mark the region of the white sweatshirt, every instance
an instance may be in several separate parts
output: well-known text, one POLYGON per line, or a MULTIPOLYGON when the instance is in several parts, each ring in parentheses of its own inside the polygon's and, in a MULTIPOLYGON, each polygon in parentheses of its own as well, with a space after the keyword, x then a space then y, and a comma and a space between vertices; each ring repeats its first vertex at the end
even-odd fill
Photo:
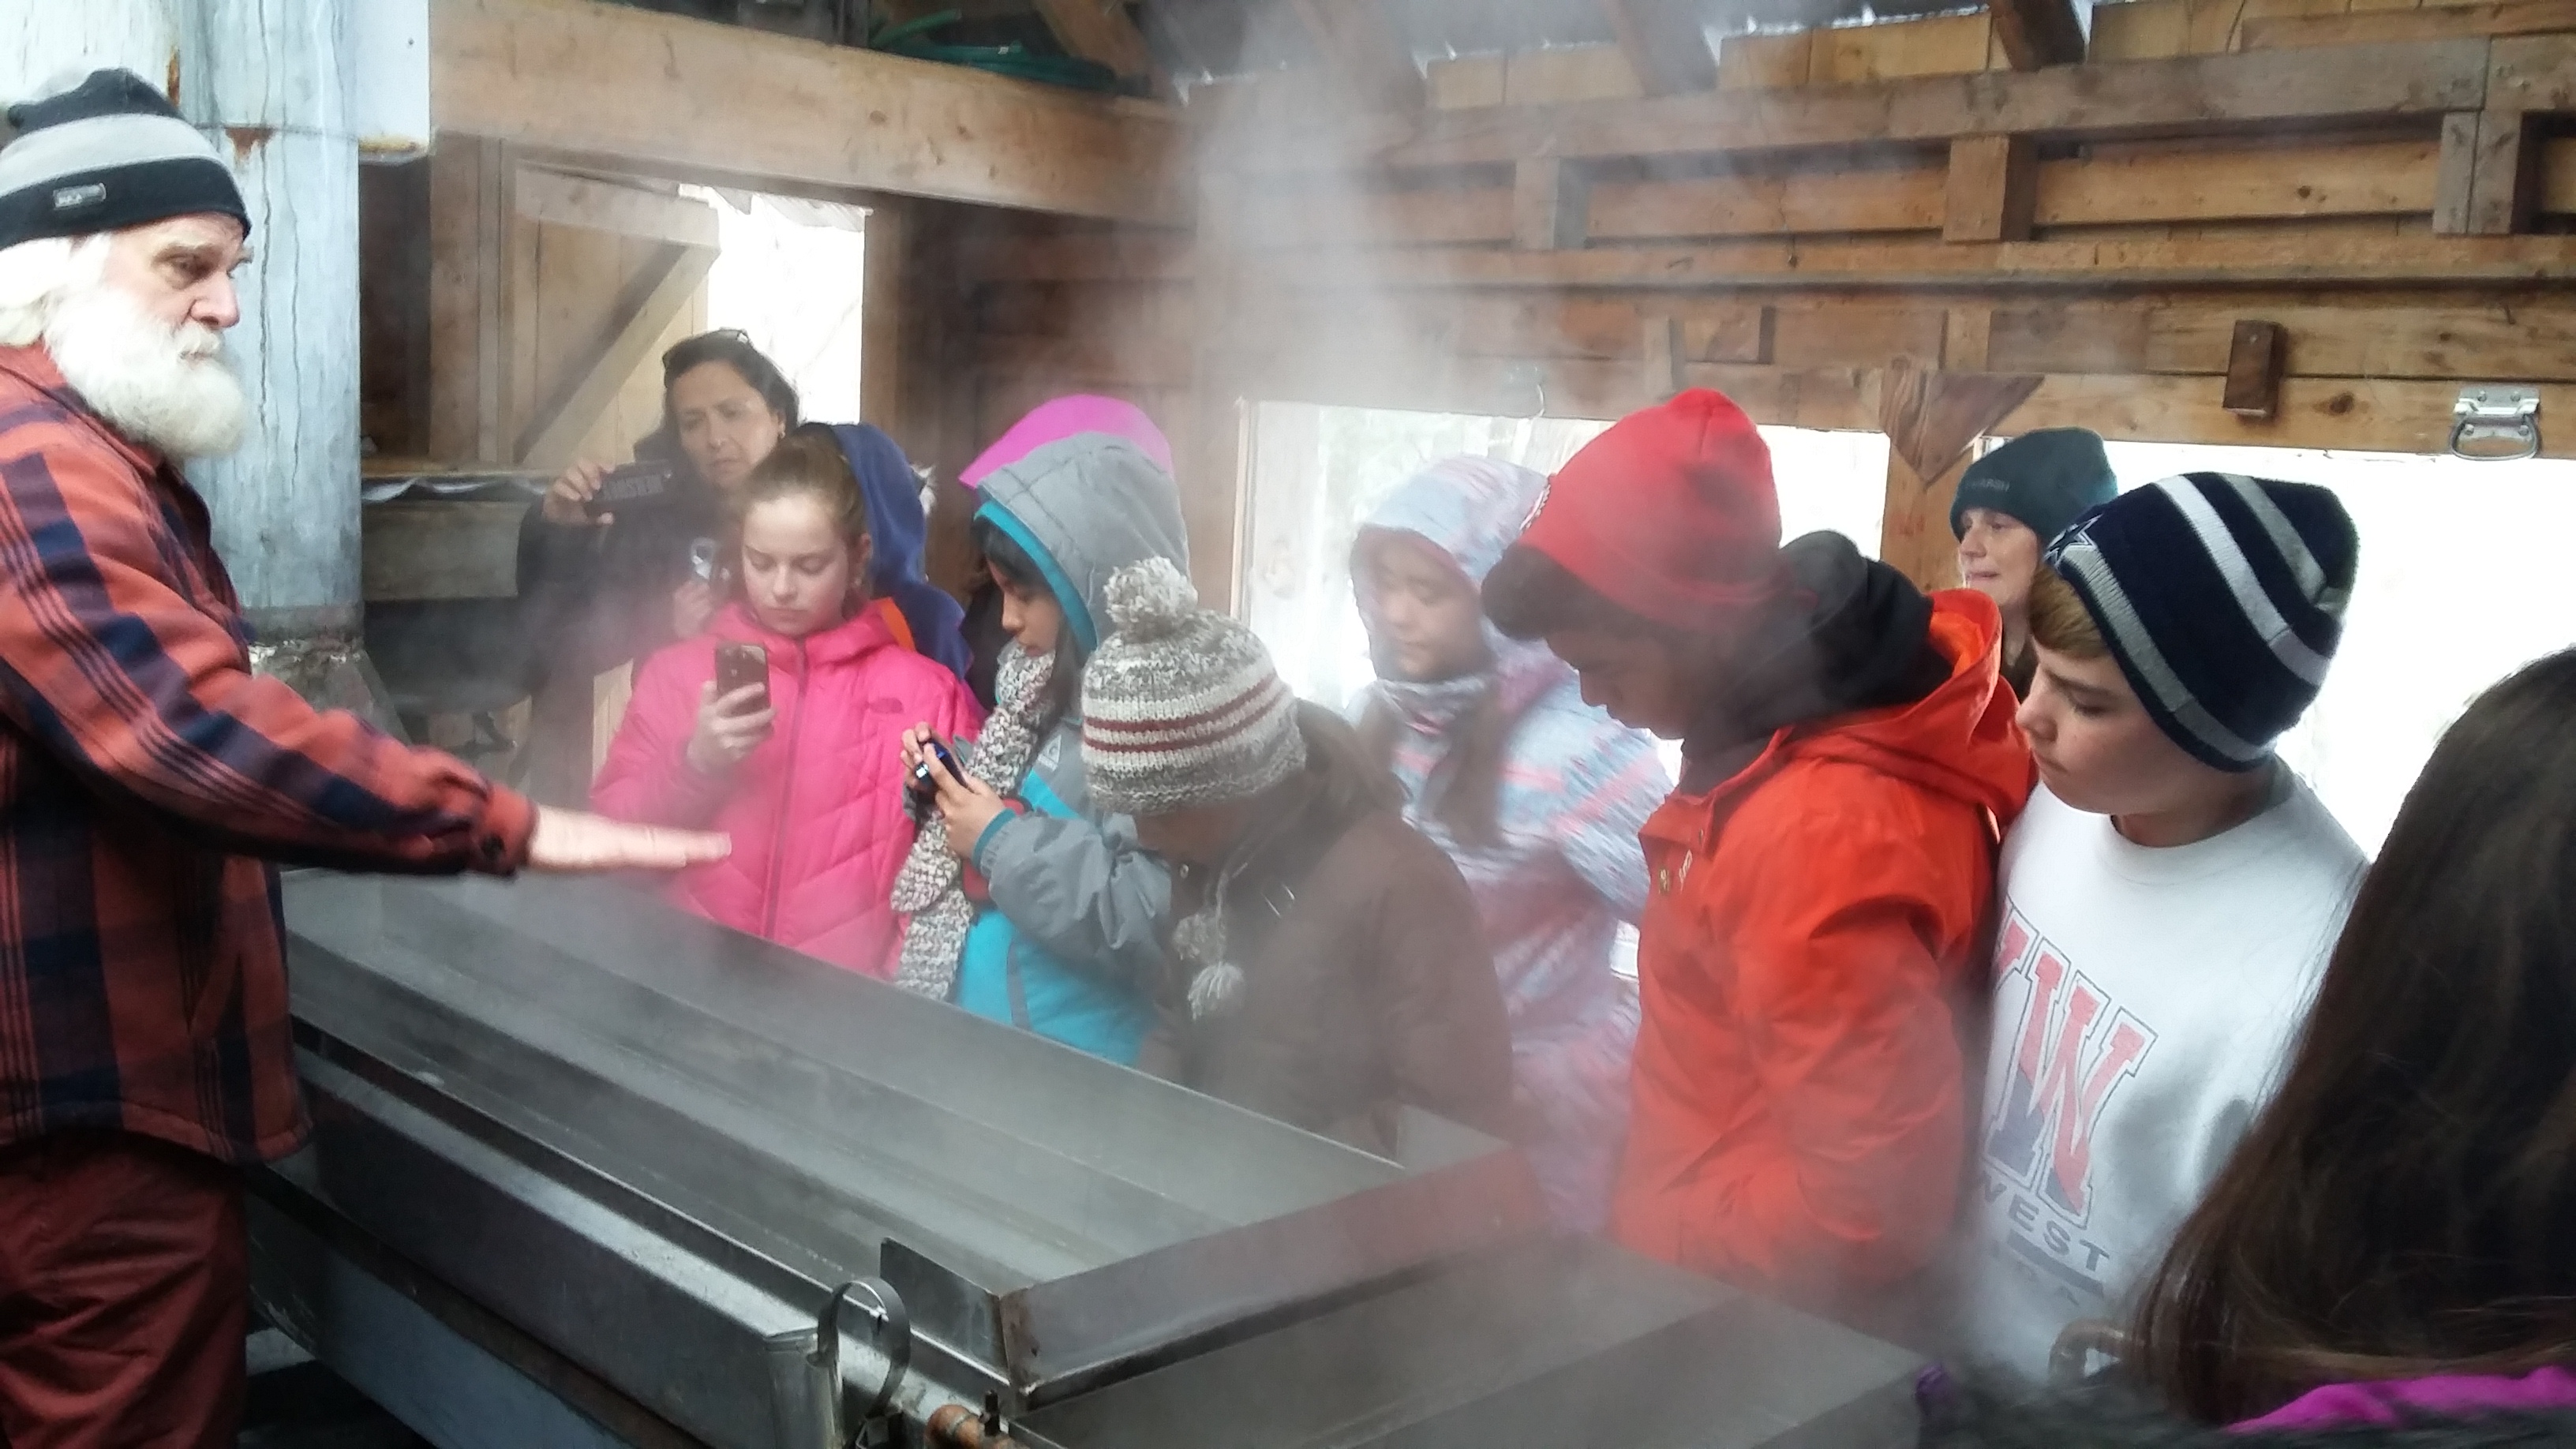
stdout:
POLYGON ((2125 1321, 2141 1279, 2151 1272, 2268 1095, 2299 1031, 2366 858, 2313 793, 2283 766, 2287 790, 2262 814, 2210 840, 2173 848, 2141 848, 2120 836, 2107 817, 2075 811, 2041 786, 2004 845, 1999 877, 2005 908, 1993 967, 1994 1009, 1981 1130, 1971 1145, 1977 1181, 1964 1232, 1962 1358, 2037 1382, 2059 1331, 2077 1319, 2125 1321))

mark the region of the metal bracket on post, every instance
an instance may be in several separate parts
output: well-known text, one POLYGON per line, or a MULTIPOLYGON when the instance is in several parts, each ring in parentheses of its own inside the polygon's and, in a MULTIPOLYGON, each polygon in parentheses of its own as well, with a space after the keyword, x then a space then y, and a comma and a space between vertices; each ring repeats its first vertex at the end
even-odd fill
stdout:
POLYGON ((2462 388, 2454 408, 2455 421, 2448 450, 2456 456, 2479 461, 2516 461, 2536 457, 2542 444, 2537 416, 2541 402, 2536 386, 2471 386, 2462 388))
POLYGON ((796 1449, 851 1449, 888 1412, 909 1368, 911 1333, 908 1313, 897 1291, 879 1279, 867 1278, 841 1283, 824 1306, 815 1325, 774 1334, 766 1339, 781 1442, 796 1449), (874 1398, 856 1415, 850 1415, 843 1389, 840 1361, 840 1316, 854 1296, 863 1297, 875 1320, 870 1339, 888 1366, 874 1398))

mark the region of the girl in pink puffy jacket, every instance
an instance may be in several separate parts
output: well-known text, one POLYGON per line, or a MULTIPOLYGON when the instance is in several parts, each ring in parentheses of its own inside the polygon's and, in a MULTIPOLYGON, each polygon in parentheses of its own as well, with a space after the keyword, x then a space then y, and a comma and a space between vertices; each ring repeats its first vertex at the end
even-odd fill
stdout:
POLYGON ((734 843, 728 859, 682 871, 663 888, 668 900, 702 917, 879 978, 892 976, 902 923, 888 904, 892 883, 917 831, 906 810, 900 743, 904 729, 922 720, 950 739, 974 735, 981 712, 954 673, 898 642, 864 592, 871 547, 864 499, 840 449, 823 429, 798 429, 774 448, 735 498, 737 595, 700 634, 665 647, 638 667, 632 700, 593 790, 593 808, 619 819, 723 831, 734 843), (719 697, 715 681, 718 648, 759 645, 767 658, 767 689, 748 685, 719 697))

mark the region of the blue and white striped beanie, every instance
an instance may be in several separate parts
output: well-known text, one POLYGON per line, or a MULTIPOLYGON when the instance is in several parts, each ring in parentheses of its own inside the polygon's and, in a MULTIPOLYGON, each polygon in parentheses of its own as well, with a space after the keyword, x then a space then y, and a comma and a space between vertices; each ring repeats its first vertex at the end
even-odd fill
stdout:
POLYGON ((74 86, 8 108, 7 118, 19 134, 0 151, 0 249, 31 240, 115 231, 185 215, 211 213, 232 216, 248 231, 250 223, 238 183, 210 140, 186 122, 163 95, 129 70, 97 70, 74 86))
POLYGON ((2249 771, 2270 759, 2272 743, 2304 714, 2321 687, 2338 644, 2356 569, 2358 541, 2351 519, 2335 495, 2323 487, 2204 472, 2170 477, 2131 492, 2084 515, 2051 543, 2045 560, 2078 594, 2137 696, 2166 735, 2195 758, 2223 771, 2249 771))

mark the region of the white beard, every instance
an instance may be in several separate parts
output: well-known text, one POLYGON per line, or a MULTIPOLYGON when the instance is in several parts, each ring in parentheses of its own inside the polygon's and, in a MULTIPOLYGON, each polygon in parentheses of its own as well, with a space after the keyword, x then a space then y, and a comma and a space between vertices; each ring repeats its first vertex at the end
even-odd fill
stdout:
POLYGON ((172 330, 111 284, 93 282, 57 299, 43 332, 47 350, 66 380, 99 416, 129 439, 178 460, 228 455, 241 444, 248 406, 242 384, 223 353, 220 332, 200 322, 187 322, 172 330))

